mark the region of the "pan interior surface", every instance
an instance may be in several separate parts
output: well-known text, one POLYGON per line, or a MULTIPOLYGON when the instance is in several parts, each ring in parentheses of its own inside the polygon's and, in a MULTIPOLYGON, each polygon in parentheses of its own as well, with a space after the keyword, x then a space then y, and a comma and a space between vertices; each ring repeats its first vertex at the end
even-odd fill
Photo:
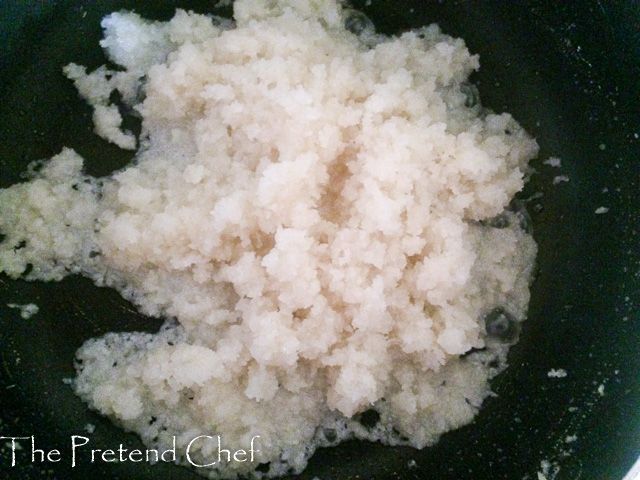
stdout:
MULTIPOLYGON (((463 38, 472 52, 480 54, 481 68, 475 77, 483 103, 498 112, 508 111, 539 141, 541 152, 526 192, 539 249, 537 278, 534 283, 528 321, 524 324, 521 340, 510 352, 510 367, 492 383, 497 397, 488 399, 474 423, 444 436, 436 446, 419 451, 353 441, 317 452, 300 478, 452 479, 465 478, 537 478, 538 472, 555 479, 594 478, 622 478, 640 453, 640 337, 637 218, 640 207, 638 187, 640 152, 640 90, 637 83, 640 73, 640 6, 589 2, 550 5, 533 2, 498 4, 477 1, 437 2, 377 0, 353 3, 373 20, 379 32, 392 34, 436 22, 445 33, 463 38), (542 163, 550 157, 560 158, 561 167, 542 163), (565 377, 550 373, 565 370, 565 377)), ((90 474, 118 478, 200 478, 192 472, 169 464, 95 463, 72 467, 67 454, 73 434, 87 436, 86 425, 96 425, 90 439, 94 449, 142 448, 139 440, 87 409, 63 380, 74 376, 73 355, 84 340, 112 331, 157 330, 162 322, 140 315, 113 291, 97 288, 83 278, 71 277, 58 284, 27 283, 0 276, 0 340, 2 359, 0 436, 27 437, 13 467, 8 467, 6 445, 0 454, 0 471, 9 478, 83 478, 90 474), (31 462, 29 446, 33 435, 36 448, 62 450, 66 455, 61 462, 31 462), (27 321, 6 304, 32 303, 39 305, 40 312, 27 321)), ((118 9, 133 9, 144 17, 167 20, 177 7, 229 17, 229 8, 212 9, 211 2, 102 2, 90 5, 77 1, 34 2, 0 3, 0 31, 8 33, 0 48, 0 119, 0 188, 16 183, 30 161, 53 156, 66 144, 88 159, 88 172, 99 177, 125 165, 132 157, 92 134, 91 112, 60 71, 70 60, 93 68, 105 63, 99 46, 101 17, 118 9)))

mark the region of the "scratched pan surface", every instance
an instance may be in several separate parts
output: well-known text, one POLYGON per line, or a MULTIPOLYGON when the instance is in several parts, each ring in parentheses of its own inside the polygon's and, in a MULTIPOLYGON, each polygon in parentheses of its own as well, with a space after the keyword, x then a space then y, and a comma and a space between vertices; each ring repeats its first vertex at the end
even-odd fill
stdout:
MULTIPOLYGON (((493 383, 497 397, 488 399, 480 416, 473 424, 444 436, 438 445, 422 451, 356 442, 317 452, 300 479, 534 479, 549 464, 548 479, 623 479, 640 453, 640 357, 639 274, 640 244, 637 233, 640 217, 640 5, 636 2, 519 2, 374 0, 360 6, 383 32, 391 34, 437 21, 447 33, 464 38, 472 51, 481 54, 482 70, 475 76, 484 104, 498 111, 510 111, 539 141, 542 151, 526 195, 541 194, 529 204, 540 252, 530 312, 520 343, 512 350, 509 369, 493 383), (541 164, 549 155, 562 158, 561 169, 541 164), (565 378, 548 378, 549 370, 562 368, 568 372, 565 378), (554 177, 566 175, 570 181, 554 184, 554 177), (594 214, 599 207, 609 208, 608 213, 594 214)), ((69 278, 58 284, 28 283, 0 276, 0 436, 34 437, 37 449, 61 451, 59 462, 31 462, 30 440, 22 440, 12 468, 8 440, 0 440, 0 479, 60 478, 197 479, 193 472, 168 464, 90 462, 86 455, 71 469, 70 444, 72 434, 90 437, 92 448, 142 448, 138 440, 84 407, 62 380, 73 376, 72 357, 83 341, 111 330, 156 330, 161 322, 141 316, 112 290, 98 289, 82 278, 69 278), (37 303, 41 312, 25 321, 6 303, 37 303), (89 422, 97 427, 90 436, 83 427, 89 422)), ((168 19, 176 6, 204 13, 213 11, 210 1, 53 1, 0 1, 0 188, 18 181, 28 162, 55 154, 66 144, 87 157, 89 173, 100 176, 125 164, 131 157, 92 135, 89 110, 60 71, 70 60, 95 68, 105 61, 98 46, 101 16, 124 7, 152 18, 168 19)))

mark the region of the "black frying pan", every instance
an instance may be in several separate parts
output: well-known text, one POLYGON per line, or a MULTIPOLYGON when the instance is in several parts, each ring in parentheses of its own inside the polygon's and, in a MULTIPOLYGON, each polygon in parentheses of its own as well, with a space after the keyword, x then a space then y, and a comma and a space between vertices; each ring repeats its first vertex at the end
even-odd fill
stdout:
MULTIPOLYGON (((640 4, 634 1, 524 2, 374 0, 355 4, 372 18, 379 31, 391 34, 437 21, 446 33, 464 38, 472 52, 481 54, 481 71, 475 75, 483 103, 497 111, 509 111, 539 140, 541 156, 533 165, 537 170, 524 195, 543 194, 529 204, 540 252, 530 311, 519 344, 511 350, 509 369, 492 383, 498 397, 489 399, 473 424, 445 435, 437 446, 421 451, 355 442, 317 452, 300 479, 537 479, 538 471, 556 479, 622 479, 640 454, 640 94, 640 4), (541 164, 549 155, 562 158, 561 169, 541 164), (569 373, 565 378, 549 378, 548 371, 561 368, 569 373), (570 180, 554 186, 553 177, 566 174, 570 180), (608 213, 594 214, 599 207, 608 207, 608 213)), ((197 479, 189 470, 167 464, 81 462, 71 469, 70 444, 72 435, 90 436, 94 448, 143 448, 138 440, 87 409, 62 380, 74 375, 72 360, 76 349, 87 339, 110 331, 158 329, 160 321, 143 317, 111 290, 100 289, 75 276, 57 284, 27 283, 0 275, 1 421, 0 436, 35 437, 36 449, 61 451, 61 462, 31 460, 31 440, 21 440, 15 467, 11 467, 11 440, 0 440, 0 479, 52 478, 197 479), (41 313, 25 321, 6 303, 38 303, 41 313), (89 422, 97 427, 91 436, 84 429, 89 422)), ((89 174, 101 176, 125 164, 131 157, 93 135, 89 110, 60 70, 70 61, 96 68, 105 61, 99 47, 101 17, 124 7, 151 18, 169 19, 177 6, 203 13, 214 11, 210 0, 157 1, 3 0, 0 9, 0 188, 17 182, 29 161, 50 157, 67 144, 88 159, 89 174)), ((229 8, 215 10, 216 14, 229 15, 229 8)))

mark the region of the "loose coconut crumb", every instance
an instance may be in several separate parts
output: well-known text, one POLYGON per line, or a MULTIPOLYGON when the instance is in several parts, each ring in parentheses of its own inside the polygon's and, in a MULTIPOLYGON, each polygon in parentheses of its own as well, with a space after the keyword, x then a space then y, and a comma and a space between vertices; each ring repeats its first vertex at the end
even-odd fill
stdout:
POLYGON ((548 165, 555 168, 560 168, 561 166, 561 159, 557 157, 549 157, 549 158, 545 160, 542 162, 544 165, 548 165))
POLYGON ((9 303, 6 307, 19 310, 21 318, 26 320, 31 318, 39 312, 39 307, 35 304, 31 303, 27 304, 21 304, 9 303))
POLYGON ((546 375, 550 378, 563 378, 567 376, 567 371, 563 369, 551 369, 546 375))
POLYGON ((555 176, 553 180, 553 185, 557 185, 557 184, 570 181, 569 177, 566 175, 561 175, 559 176, 555 176))
POLYGON ((508 115, 483 110, 467 78, 480 64, 460 40, 445 35, 434 25, 389 38, 378 35, 362 17, 356 21, 333 0, 260 1, 238 0, 233 4, 235 23, 179 10, 169 22, 148 22, 134 13, 120 12, 105 17, 103 48, 119 69, 92 71, 71 63, 64 71, 94 110, 96 133, 124 148, 140 147, 134 164, 100 180, 84 174, 82 157, 68 148, 32 171, 29 181, 0 191, 0 269, 13 278, 57 280, 76 272, 119 291, 145 314, 169 319, 158 333, 112 333, 86 342, 77 353, 77 375, 72 387, 91 407, 138 434, 149 448, 167 450, 176 438, 178 463, 211 463, 218 447, 202 441, 191 445, 189 460, 185 448, 199 435, 219 435, 228 450, 245 450, 259 434, 255 462, 222 462, 196 471, 212 477, 275 476, 301 471, 316 448, 355 438, 420 448, 435 443, 442 433, 471 422, 490 391, 489 380, 505 368, 506 354, 525 318, 536 246, 520 213, 505 209, 522 186, 538 144, 508 115), (114 90, 127 108, 143 117, 141 137, 121 131, 122 113, 109 101, 114 90))
POLYGON ((559 464, 553 463, 546 459, 541 461, 540 466, 541 471, 537 471, 537 476, 538 480, 551 480, 555 479, 560 470, 559 464))

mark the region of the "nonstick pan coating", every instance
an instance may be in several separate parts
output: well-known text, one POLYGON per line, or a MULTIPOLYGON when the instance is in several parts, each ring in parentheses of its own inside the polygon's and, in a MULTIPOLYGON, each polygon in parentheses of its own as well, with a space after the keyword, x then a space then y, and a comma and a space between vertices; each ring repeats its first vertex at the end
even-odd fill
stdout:
MULTIPOLYGON (((317 452, 300 479, 536 479, 539 471, 554 479, 623 479, 640 453, 640 241, 640 4, 630 1, 522 2, 374 0, 353 4, 367 13, 381 32, 391 34, 435 22, 447 33, 464 38, 472 52, 481 54, 481 70, 473 76, 486 107, 511 113, 537 139, 542 149, 533 176, 523 195, 529 202, 539 253, 530 311, 519 342, 510 353, 510 368, 492 383, 497 396, 489 399, 473 424, 445 435, 437 446, 420 451, 354 441, 317 452), (550 156, 561 158, 560 169, 542 163, 550 156), (566 369, 565 378, 548 377, 552 369, 566 369), (553 184, 558 175, 566 175, 570 181, 553 184), (603 206, 607 213, 594 213, 603 206)), ((113 291, 96 287, 76 276, 55 284, 15 282, 0 274, 0 437, 35 437, 36 448, 61 450, 61 462, 31 460, 31 439, 19 441, 24 449, 16 452, 16 466, 11 468, 11 440, 0 440, 0 479, 84 479, 88 477, 135 479, 196 479, 194 472, 168 464, 81 462, 72 469, 69 453, 72 435, 90 436, 94 448, 142 448, 138 440, 86 408, 63 380, 73 376, 73 352, 87 339, 111 331, 158 329, 161 321, 143 317, 113 291), (41 312, 25 321, 7 303, 37 303, 41 312), (91 435, 84 429, 88 423, 97 427, 91 435)), ((94 68, 105 62, 99 45, 101 17, 117 9, 132 9, 149 18, 169 19, 176 7, 229 16, 230 8, 214 9, 212 1, 2 1, 0 4, 0 188, 16 183, 29 162, 57 154, 64 144, 84 155, 90 175, 103 175, 126 164, 131 157, 92 134, 91 113, 60 69, 71 61, 94 68)))

